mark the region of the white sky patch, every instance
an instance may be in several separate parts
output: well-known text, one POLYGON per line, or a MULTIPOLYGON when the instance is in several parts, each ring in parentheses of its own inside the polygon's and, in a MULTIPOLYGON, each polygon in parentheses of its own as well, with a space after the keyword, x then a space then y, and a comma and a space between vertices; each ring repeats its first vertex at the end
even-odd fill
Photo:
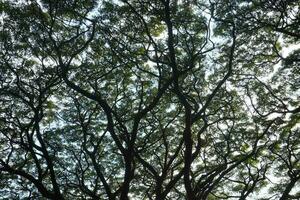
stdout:
POLYGON ((281 53, 282 51, 282 56, 285 58, 292 52, 298 49, 300 49, 300 43, 296 44, 291 44, 285 47, 283 47, 281 53))

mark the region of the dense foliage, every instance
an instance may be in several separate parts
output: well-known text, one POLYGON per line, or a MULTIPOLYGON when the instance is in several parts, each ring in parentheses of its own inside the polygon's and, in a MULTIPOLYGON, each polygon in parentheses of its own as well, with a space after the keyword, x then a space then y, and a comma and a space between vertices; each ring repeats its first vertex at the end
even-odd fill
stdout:
POLYGON ((126 199, 186 199, 190 200, 211 199, 300 199, 300 194, 300 66, 300 0, 190 0, 67 0, 38 0, 24 1, 2 0, 0 4, 1 13, 0 92, 0 199, 126 199))

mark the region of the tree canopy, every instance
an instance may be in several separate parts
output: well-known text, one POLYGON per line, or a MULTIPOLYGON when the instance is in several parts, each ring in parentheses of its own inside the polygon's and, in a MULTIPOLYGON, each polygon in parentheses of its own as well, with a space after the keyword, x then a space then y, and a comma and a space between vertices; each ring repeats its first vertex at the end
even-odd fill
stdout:
POLYGON ((110 200, 149 199, 162 200, 185 199, 189 200, 240 199, 300 199, 300 193, 300 27, 300 0, 294 0, 131 0, 38 0, 24 1, 2 0, 0 4, 1 12, 0 86, 0 196, 4 199, 106 199, 110 200))

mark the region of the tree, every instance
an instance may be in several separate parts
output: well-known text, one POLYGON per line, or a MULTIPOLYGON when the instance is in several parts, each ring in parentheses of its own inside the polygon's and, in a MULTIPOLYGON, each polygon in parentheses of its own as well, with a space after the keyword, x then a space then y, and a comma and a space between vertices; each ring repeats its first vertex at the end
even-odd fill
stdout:
POLYGON ((124 0, 120 1, 72 0, 11 1, 7 0, 0 3, 2 9, 0 92, 0 193, 3 198, 12 199, 133 199, 254 199, 299 199, 300 166, 299 161, 299 117, 300 113, 299 94, 299 28, 299 1, 264 0, 250 1, 222 1, 124 0))

